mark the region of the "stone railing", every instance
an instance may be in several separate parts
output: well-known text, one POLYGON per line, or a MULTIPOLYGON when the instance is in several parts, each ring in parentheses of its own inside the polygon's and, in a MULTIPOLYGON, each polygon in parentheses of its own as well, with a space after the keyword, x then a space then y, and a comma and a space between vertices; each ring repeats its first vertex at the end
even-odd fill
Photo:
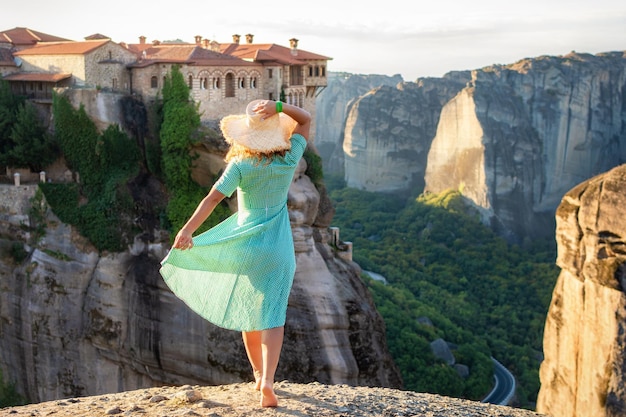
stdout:
POLYGON ((344 260, 351 262, 352 260, 353 245, 352 242, 345 242, 341 241, 339 235, 340 229, 337 227, 329 227, 330 237, 330 243, 337 251, 337 256, 344 260))

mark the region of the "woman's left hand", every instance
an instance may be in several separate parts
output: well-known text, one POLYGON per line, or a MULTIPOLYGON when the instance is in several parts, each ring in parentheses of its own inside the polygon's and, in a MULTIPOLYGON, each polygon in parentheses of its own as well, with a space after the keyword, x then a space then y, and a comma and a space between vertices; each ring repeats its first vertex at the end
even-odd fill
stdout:
POLYGON ((262 119, 265 119, 277 114, 276 106, 276 102, 271 100, 263 100, 253 108, 254 112, 262 116, 262 119))

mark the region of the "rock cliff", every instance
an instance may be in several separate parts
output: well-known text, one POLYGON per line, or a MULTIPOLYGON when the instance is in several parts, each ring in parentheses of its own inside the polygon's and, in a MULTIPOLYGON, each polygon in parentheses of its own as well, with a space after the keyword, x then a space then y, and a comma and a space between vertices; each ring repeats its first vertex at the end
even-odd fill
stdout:
POLYGON ((343 153, 341 152, 343 140, 343 129, 349 105, 355 99, 380 86, 394 86, 403 81, 402 77, 398 75, 392 77, 383 75, 362 75, 343 73, 332 73, 328 74, 328 85, 316 99, 316 127, 315 144, 323 161, 325 173, 343 175, 344 170, 343 153))
POLYGON ((577 417, 581 416, 614 417, 626 415, 626 242, 626 217, 622 214, 626 202, 626 165, 622 165, 606 173, 585 181, 571 190, 565 195, 556 212, 558 253, 557 262, 561 270, 553 295, 546 321, 544 336, 544 360, 540 369, 541 388, 538 396, 537 411, 555 417, 577 417))
POLYGON ((450 73, 444 79, 426 79, 413 83, 398 84, 395 88, 383 86, 373 90, 351 103, 346 120, 343 141, 344 169, 344 177, 348 186, 378 192, 399 192, 423 188, 427 157, 435 131, 442 106, 457 93, 460 88, 469 80, 469 72, 450 73))
MULTIPOLYGON (((547 56, 525 59, 510 65, 497 65, 472 71, 452 73, 440 78, 398 84, 396 88, 381 87, 350 101, 343 129, 344 178, 349 186, 370 191, 418 193, 424 191, 439 192, 448 189, 458 189, 478 207, 485 221, 503 235, 513 238, 541 237, 552 232, 555 210, 565 192, 577 184, 626 161, 626 59, 622 51, 592 55, 573 52, 564 56, 547 56)), ((325 115, 321 102, 320 115, 325 115)), ((333 161, 340 158, 333 154, 333 161)))
POLYGON ((551 221, 555 209, 565 192, 578 183, 626 161, 626 149, 623 144, 626 133, 626 107, 624 96, 626 89, 626 57, 620 52, 593 56, 573 53, 562 57, 543 57, 523 60, 509 66, 495 66, 472 72, 472 82, 444 107, 429 156, 426 177, 426 190, 436 192, 451 188, 459 189, 481 209, 485 217, 504 235, 537 237, 552 232, 551 221))
MULTIPOLYGON (((27 224, 35 185, 18 187, 4 185, 0 221, 0 272, 0 367, 6 380, 15 382, 18 390, 33 402, 122 391, 168 384, 223 384, 251 380, 251 374, 239 333, 216 328, 193 313, 167 289, 158 272, 160 262, 168 248, 168 237, 157 232, 151 240, 147 234, 137 237, 133 246, 123 253, 100 254, 70 226, 61 223, 48 209, 45 213, 45 235, 38 240, 21 225, 27 224), (27 251, 23 261, 13 252, 23 244, 27 251)), ((289 193, 289 208, 296 248, 297 270, 287 318, 285 344, 276 378, 300 382, 318 381, 323 383, 401 387, 401 378, 386 348, 383 322, 360 278, 358 265, 338 258, 328 241, 327 215, 317 213, 324 200, 304 172, 307 164, 302 160, 289 193)), ((198 161, 215 159, 204 154, 198 161)))

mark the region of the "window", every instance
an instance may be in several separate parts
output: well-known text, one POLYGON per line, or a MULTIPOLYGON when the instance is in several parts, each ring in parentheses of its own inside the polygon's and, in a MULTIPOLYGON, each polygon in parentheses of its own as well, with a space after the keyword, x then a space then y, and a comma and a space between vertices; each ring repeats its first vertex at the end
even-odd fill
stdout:
POLYGON ((308 76, 311 77, 313 76, 313 68, 314 67, 310 66, 308 68, 309 72, 308 70, 308 76))
POLYGON ((273 69, 268 69, 268 78, 271 78, 269 79, 273 78, 273 69))
POLYGON ((152 76, 151 79, 151 88, 155 89, 158 88, 158 80, 156 76, 152 76))
POLYGON ((235 78, 233 74, 231 73, 227 73, 225 79, 225 97, 235 97, 235 78))
POLYGON ((315 68, 315 76, 318 77, 319 77, 320 73, 320 68, 321 67, 317 66, 315 68))
POLYGON ((221 88, 220 83, 220 78, 218 77, 214 77, 212 81, 212 88, 215 89, 219 89, 221 88))
POLYGON ((237 80, 237 84, 239 89, 241 89, 245 88, 245 78, 241 77, 240 76, 237 80))
POLYGON ((250 80, 250 88, 252 89, 256 89, 257 87, 257 78, 255 77, 251 77, 250 80))
POLYGON ((326 70, 325 66, 321 66, 321 76, 325 77, 326 75, 326 70))
POLYGON ((208 89, 208 78, 206 77, 201 77, 200 80, 200 87, 203 91, 204 90, 208 89))
POLYGON ((118 81, 117 78, 113 78, 112 81, 112 89, 115 90, 116 90, 118 85, 118 81))
POLYGON ((294 66, 290 66, 290 74, 289 72, 290 80, 290 85, 303 85, 303 70, 302 66, 296 65, 292 65, 294 66))
POLYGON ((188 86, 190 90, 193 89, 193 77, 194 76, 190 75, 188 77, 188 86))
POLYGON ((112 60, 112 53, 110 50, 108 53, 108 59, 111 60, 112 60))

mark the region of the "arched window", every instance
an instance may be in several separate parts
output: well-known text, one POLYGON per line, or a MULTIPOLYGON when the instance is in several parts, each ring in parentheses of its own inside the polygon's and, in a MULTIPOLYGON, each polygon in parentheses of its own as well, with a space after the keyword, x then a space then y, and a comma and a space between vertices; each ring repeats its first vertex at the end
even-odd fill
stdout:
POLYGON ((200 78, 200 87, 203 91, 204 90, 208 89, 208 79, 207 77, 204 77, 200 78))
POLYGON ((190 75, 188 77, 188 86, 190 90, 193 89, 193 77, 194 76, 190 75))
POLYGON ((220 89, 221 87, 220 82, 220 78, 218 77, 214 77, 212 81, 212 88, 215 89, 220 89))
POLYGON ((250 80, 250 88, 252 89, 256 89, 257 87, 257 78, 255 77, 251 77, 250 80))
POLYGON ((152 76, 151 79, 151 88, 155 89, 158 88, 158 78, 156 76, 152 76))
POLYGON ((227 73, 225 79, 225 97, 235 97, 235 78, 233 74, 231 73, 227 73))

